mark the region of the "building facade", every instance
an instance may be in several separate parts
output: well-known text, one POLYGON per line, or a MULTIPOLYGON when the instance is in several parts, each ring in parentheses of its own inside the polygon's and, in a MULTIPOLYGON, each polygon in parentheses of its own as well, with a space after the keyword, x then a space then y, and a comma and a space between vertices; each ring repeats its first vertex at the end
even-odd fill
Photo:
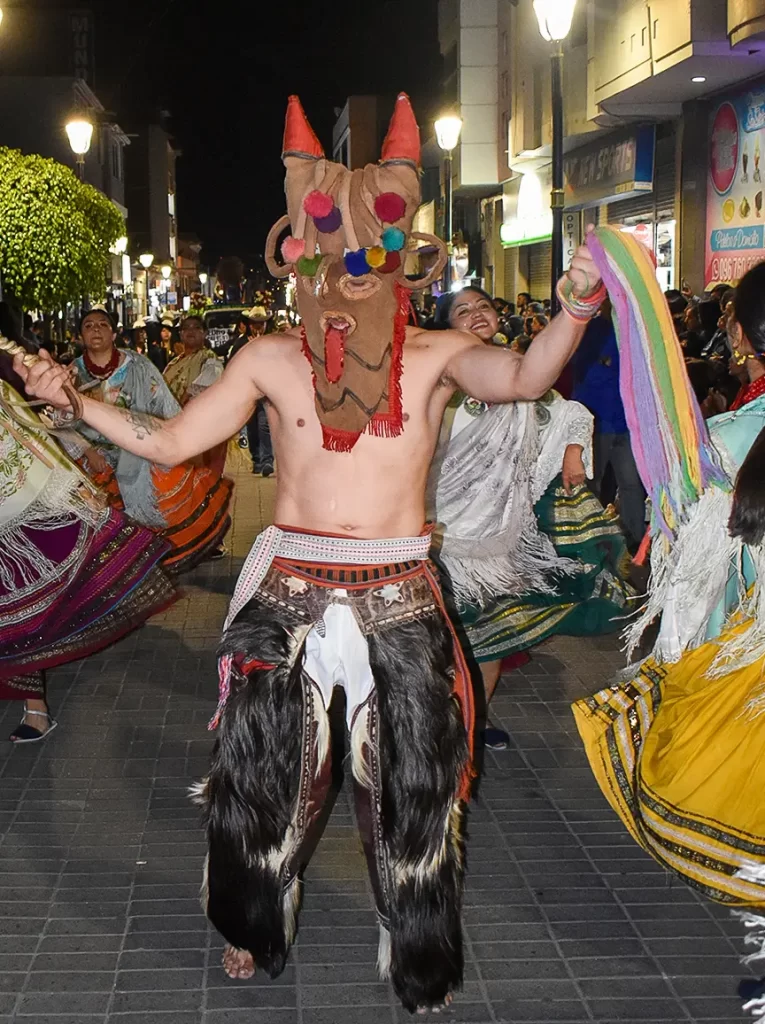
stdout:
MULTIPOLYGON (((579 0, 564 48, 564 121, 565 183, 564 262, 571 256, 589 223, 615 223, 636 234, 657 256, 657 276, 666 290, 688 283, 696 293, 717 280, 735 280, 755 258, 765 258, 765 221, 760 163, 765 144, 759 133, 765 126, 765 1, 758 0, 579 0)), ((462 142, 454 155, 454 193, 461 211, 454 221, 473 218, 477 198, 479 209, 480 260, 475 261, 480 279, 495 294, 511 298, 520 290, 545 299, 550 291, 552 217, 550 212, 551 128, 550 45, 541 38, 531 0, 440 0, 439 28, 445 65, 444 102, 464 119, 462 142)))

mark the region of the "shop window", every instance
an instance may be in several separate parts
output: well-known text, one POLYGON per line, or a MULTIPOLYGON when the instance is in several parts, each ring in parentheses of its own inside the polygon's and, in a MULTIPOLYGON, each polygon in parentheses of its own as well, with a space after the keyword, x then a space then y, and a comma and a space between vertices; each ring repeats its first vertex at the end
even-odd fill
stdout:
POLYGON ((656 259, 656 276, 664 292, 677 287, 676 282, 676 220, 669 216, 657 218, 626 218, 621 229, 632 234, 643 244, 652 250, 656 259))

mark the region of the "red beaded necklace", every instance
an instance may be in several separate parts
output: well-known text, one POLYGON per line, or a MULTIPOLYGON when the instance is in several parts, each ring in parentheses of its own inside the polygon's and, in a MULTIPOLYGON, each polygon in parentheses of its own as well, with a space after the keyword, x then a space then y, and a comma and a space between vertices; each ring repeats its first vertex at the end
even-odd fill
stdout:
POLYGON ((104 380, 111 376, 119 366, 120 360, 120 350, 115 346, 109 360, 105 365, 101 366, 93 362, 90 358, 87 349, 83 355, 83 359, 85 367, 91 376, 99 379, 104 380))
POLYGON ((765 395, 765 374, 755 381, 743 387, 730 407, 730 411, 736 411, 755 399, 765 395))

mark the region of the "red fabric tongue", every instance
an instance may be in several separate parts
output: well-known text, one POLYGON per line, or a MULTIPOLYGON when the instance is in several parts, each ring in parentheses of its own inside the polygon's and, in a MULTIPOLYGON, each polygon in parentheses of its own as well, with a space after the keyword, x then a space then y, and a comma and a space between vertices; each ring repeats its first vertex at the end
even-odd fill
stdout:
POLYGON ((325 332, 325 374, 329 383, 336 383, 342 375, 344 366, 344 344, 347 328, 339 329, 328 323, 325 332))

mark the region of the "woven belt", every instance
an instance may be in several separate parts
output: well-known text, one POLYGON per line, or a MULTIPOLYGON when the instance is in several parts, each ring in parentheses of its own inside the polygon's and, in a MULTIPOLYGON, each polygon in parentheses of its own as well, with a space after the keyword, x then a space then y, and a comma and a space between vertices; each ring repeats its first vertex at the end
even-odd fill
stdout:
POLYGON ((348 565, 383 565, 395 562, 422 561, 428 559, 431 542, 430 534, 413 537, 378 539, 359 539, 293 532, 270 526, 257 537, 247 557, 238 579, 223 630, 228 628, 259 588, 274 559, 348 565))

